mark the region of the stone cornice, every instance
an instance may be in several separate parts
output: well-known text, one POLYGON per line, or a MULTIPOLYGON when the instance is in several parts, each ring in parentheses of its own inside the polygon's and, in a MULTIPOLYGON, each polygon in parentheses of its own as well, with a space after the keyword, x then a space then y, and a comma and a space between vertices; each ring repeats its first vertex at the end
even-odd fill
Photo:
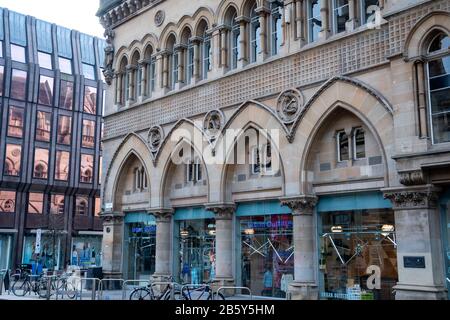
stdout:
POLYGON ((314 213, 314 209, 317 204, 318 200, 317 196, 311 195, 301 195, 299 196, 287 197, 283 197, 279 199, 282 205, 289 207, 292 211, 292 215, 311 215, 314 213))
POLYGON ((233 203, 207 203, 209 204, 205 204, 205 209, 214 213, 215 215, 216 220, 231 220, 236 209, 236 205, 233 203))
POLYGON ((397 188, 390 188, 382 190, 385 199, 389 199, 392 203, 394 210, 404 210, 425 209, 429 209, 436 208, 440 189, 431 185, 424 185, 420 186, 397 188))

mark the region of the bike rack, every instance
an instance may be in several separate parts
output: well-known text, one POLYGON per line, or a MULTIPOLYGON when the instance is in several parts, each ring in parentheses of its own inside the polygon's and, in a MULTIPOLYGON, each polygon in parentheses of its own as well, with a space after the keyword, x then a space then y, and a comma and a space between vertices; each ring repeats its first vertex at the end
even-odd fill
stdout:
MULTIPOLYGON (((208 285, 206 284, 186 284, 181 287, 181 295, 184 292, 185 288, 194 288, 194 290, 200 288, 206 287, 208 285)), ((212 288, 211 289, 211 285, 210 288, 213 295, 213 299, 214 297, 214 292, 212 288)))
POLYGON ((149 280, 127 280, 122 283, 122 300, 128 300, 126 299, 126 295, 127 285, 130 283, 137 283, 139 288, 140 284, 139 286, 140 283, 145 283, 146 285, 150 285, 151 281, 149 280))
MULTIPOLYGON (((221 291, 228 290, 244 290, 248 292, 249 292, 250 300, 253 300, 253 295, 251 289, 247 287, 240 287, 228 286, 224 286, 219 288, 218 289, 214 295, 216 295, 220 293, 221 291)), ((215 300, 215 298, 213 295, 213 299, 215 300)))
MULTIPOLYGON (((92 290, 92 297, 91 295, 92 300, 96 300, 96 292, 97 282, 101 283, 99 282, 102 281, 98 278, 86 278, 80 277, 79 279, 81 287, 80 286, 79 294, 80 300, 82 300, 83 286, 83 282, 92 281, 93 281, 92 290)), ((78 291, 77 289, 76 291, 78 291)))
POLYGON ((103 300, 103 292, 104 288, 103 284, 106 283, 110 282, 111 283, 117 282, 121 283, 121 287, 123 291, 125 280, 123 279, 102 279, 101 281, 100 279, 99 290, 98 299, 101 300, 103 300))
POLYGON ((167 285, 171 287, 170 294, 170 300, 175 300, 174 295, 174 288, 177 283, 173 282, 155 281, 157 282, 150 282, 150 286, 153 288, 154 286, 161 285, 167 285))
MULTIPOLYGON (((50 300, 51 295, 51 286, 54 281, 54 279, 58 280, 58 276, 54 275, 49 276, 47 275, 46 275, 42 277, 44 278, 42 279, 47 280, 47 294, 46 299, 49 300, 50 300)), ((55 293, 57 296, 58 291, 56 287, 55 293)))

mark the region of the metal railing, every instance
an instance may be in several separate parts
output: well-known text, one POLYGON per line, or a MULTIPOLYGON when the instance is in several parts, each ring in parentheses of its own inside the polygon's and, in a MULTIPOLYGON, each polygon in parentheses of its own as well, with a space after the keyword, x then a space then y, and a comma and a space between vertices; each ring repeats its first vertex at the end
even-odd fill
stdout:
POLYGON ((244 290, 248 292, 249 294, 250 300, 253 300, 253 295, 251 289, 247 287, 233 286, 224 286, 219 288, 218 288, 214 295, 217 295, 222 292, 220 291, 229 290, 235 290, 233 291, 240 290, 244 290))
POLYGON ((100 283, 101 280, 98 278, 87 278, 81 277, 77 279, 81 282, 79 284, 80 288, 78 291, 78 288, 75 288, 77 293, 76 300, 83 300, 83 283, 86 283, 86 285, 88 281, 91 281, 92 283, 91 300, 96 300, 97 283, 100 283))
POLYGON ((149 280, 127 280, 123 282, 122 287, 122 300, 128 300, 127 297, 127 292, 128 284, 136 283, 138 284, 133 290, 138 287, 141 287, 150 285, 151 281, 149 280), (145 285, 139 285, 141 283, 145 283, 145 285))
MULTIPOLYGON (((153 287, 158 286, 169 286, 170 288, 170 293, 169 300, 175 300, 174 294, 175 286, 176 285, 178 285, 179 284, 175 282, 163 281, 151 281, 150 284, 150 286, 152 290, 152 292, 154 292, 153 287)), ((161 293, 162 293, 161 290, 157 290, 161 293)))
MULTIPOLYGON (((104 279, 100 280, 100 281, 98 297, 98 300, 103 300, 103 294, 105 290, 105 285, 103 284, 110 283, 120 283, 120 289, 117 291, 123 291, 125 280, 123 279, 104 279)), ((122 296, 123 298, 123 295, 122 296)))

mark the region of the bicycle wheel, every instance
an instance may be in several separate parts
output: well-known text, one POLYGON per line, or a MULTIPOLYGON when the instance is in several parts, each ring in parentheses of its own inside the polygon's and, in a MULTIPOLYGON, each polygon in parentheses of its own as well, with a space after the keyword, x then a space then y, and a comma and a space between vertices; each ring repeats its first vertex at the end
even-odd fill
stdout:
POLYGON ((70 282, 66 282, 64 287, 64 291, 68 298, 72 300, 76 298, 77 292, 77 291, 74 285, 70 282))
POLYGON ((19 279, 14 282, 11 288, 12 291, 15 296, 23 297, 24 296, 28 293, 29 293, 31 289, 30 284, 28 280, 24 280, 19 278, 19 279))
POLYGON ((220 293, 213 294, 211 291, 208 298, 208 300, 226 300, 224 295, 223 294, 219 292, 220 293))
POLYGON ((152 294, 150 290, 146 288, 136 288, 138 289, 134 289, 130 295, 129 300, 153 300, 152 294))
POLYGON ((56 287, 54 281, 51 281, 50 286, 50 290, 48 290, 48 279, 43 278, 39 280, 39 281, 37 284, 37 292, 40 298, 49 298, 55 293, 56 289, 56 287))
MULTIPOLYGON (((174 296, 173 294, 174 300, 188 300, 183 293, 182 295, 181 292, 177 290, 175 291, 174 292, 174 296)), ((164 299, 165 300, 171 300, 171 296, 170 291, 168 291, 165 296, 164 299)))

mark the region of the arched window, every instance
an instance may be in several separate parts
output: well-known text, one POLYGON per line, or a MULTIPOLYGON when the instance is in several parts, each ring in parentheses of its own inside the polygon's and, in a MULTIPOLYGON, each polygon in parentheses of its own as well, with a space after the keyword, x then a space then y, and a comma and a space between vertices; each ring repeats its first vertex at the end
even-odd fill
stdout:
POLYGON ((190 84, 193 78, 194 74, 194 45, 191 40, 192 36, 190 29, 186 26, 182 33, 181 38, 182 49, 179 49, 184 51, 183 58, 184 56, 184 66, 186 66, 184 73, 184 82, 188 85, 190 84))
POLYGON ((336 136, 337 140, 337 161, 340 162, 344 161, 349 160, 349 138, 346 132, 344 131, 339 131, 336 136))
POLYGON ((47 175, 48 173, 46 164, 40 163, 36 165, 34 169, 34 173, 33 177, 35 178, 42 179, 47 179, 47 175))
POLYGON ((450 56, 449 52, 450 44, 450 37, 442 32, 433 37, 431 41, 427 52, 428 56, 428 78, 429 100, 429 112, 432 131, 432 141, 434 144, 450 142, 450 56))
POLYGON ((250 56, 251 62, 256 62, 257 60, 258 55, 261 51, 260 35, 261 31, 261 27, 258 13, 256 11, 257 4, 255 2, 250 11, 250 20, 251 18, 250 27, 250 56))
POLYGON ((90 183, 92 182, 92 171, 89 169, 87 169, 82 172, 81 182, 90 183))
POLYGON ((128 83, 126 73, 127 75, 126 69, 128 62, 126 57, 123 57, 121 61, 117 76, 116 83, 116 103, 123 106, 128 99, 128 83))
POLYGON ((77 197, 76 200, 76 214, 79 215, 86 215, 88 212, 88 198, 86 197, 77 197))
POLYGON ((167 83, 168 87, 173 90, 175 87, 175 85, 178 81, 178 55, 174 53, 175 45, 175 36, 172 34, 168 39, 166 48, 168 52, 167 55, 167 62, 168 66, 167 71, 167 78, 168 76, 167 83))
POLYGON ((281 1, 276 0, 271 3, 271 38, 272 54, 276 56, 279 52, 282 44, 283 39, 282 22, 282 11, 283 7, 281 1))
POLYGON ((240 43, 241 39, 240 30, 240 24, 236 21, 237 13, 235 9, 232 6, 228 11, 226 15, 226 20, 227 24, 231 27, 231 33, 229 39, 229 43, 228 45, 230 49, 228 53, 229 55, 228 60, 229 58, 229 65, 230 69, 237 69, 239 59, 241 54, 240 51, 240 43))
POLYGON ((132 57, 131 64, 129 72, 129 79, 130 83, 129 88, 130 92, 129 95, 131 100, 137 100, 137 99, 141 94, 142 90, 141 86, 142 78, 142 69, 140 65, 139 64, 140 56, 138 51, 136 51, 133 55, 132 57))
POLYGON ((208 71, 210 71, 211 65, 212 48, 211 47, 211 36, 207 33, 208 27, 206 20, 202 20, 199 25, 197 33, 202 38, 200 45, 201 60, 202 62, 200 66, 201 70, 200 75, 202 80, 207 78, 208 71))
POLYGON ((145 91, 142 93, 146 96, 151 97, 152 93, 155 89, 156 85, 156 59, 153 55, 154 51, 152 46, 150 44, 146 49, 145 53, 144 54, 145 61, 147 65, 146 74, 146 88, 141 88, 145 91))
POLYGON ((353 143, 353 159, 355 160, 362 159, 366 157, 365 144, 365 133, 363 129, 361 128, 355 128, 353 131, 353 135, 352 139, 353 143))

